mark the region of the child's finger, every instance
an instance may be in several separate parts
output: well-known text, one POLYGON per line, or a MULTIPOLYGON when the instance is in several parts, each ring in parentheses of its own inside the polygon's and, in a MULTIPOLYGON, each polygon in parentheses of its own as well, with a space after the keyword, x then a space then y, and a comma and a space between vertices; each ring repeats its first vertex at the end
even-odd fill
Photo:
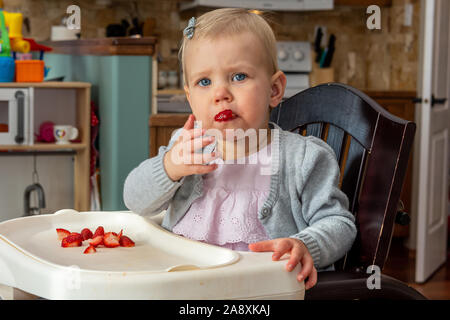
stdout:
POLYGON ((191 150, 195 151, 204 147, 214 142, 215 141, 215 137, 214 136, 206 137, 200 136, 202 137, 197 137, 194 139, 187 142, 188 143, 190 143, 190 150, 191 150))
POLYGON ((189 130, 194 128, 194 126, 195 116, 192 114, 190 114, 188 118, 183 127, 185 130, 189 130))
POLYGON ((189 166, 189 173, 187 174, 205 174, 215 170, 219 166, 216 164, 211 164, 209 165, 195 165, 189 166))
POLYGON ((199 153, 193 153, 188 156, 189 162, 184 164, 203 165, 205 165, 216 158, 216 154, 214 152, 212 153, 207 154, 199 153))
POLYGON ((187 130, 183 128, 183 131, 181 135, 182 137, 182 141, 185 142, 192 142, 190 141, 202 135, 207 131, 205 130, 206 129, 198 128, 187 130))
POLYGON ((274 251, 274 246, 275 244, 273 240, 264 240, 266 241, 262 241, 249 244, 249 249, 252 251, 257 252, 261 252, 274 251))
POLYGON ((302 263, 302 268, 300 272, 297 277, 298 281, 302 281, 306 279, 310 274, 312 271, 314 266, 313 263, 313 259, 308 255, 304 255, 301 261, 302 263))
POLYGON ((294 246, 291 251, 289 260, 287 264, 286 263, 286 267, 289 272, 293 270, 301 259, 302 257, 302 251, 300 247, 296 246, 294 246))
POLYGON ((274 253, 272 256, 272 260, 275 261, 279 260, 283 255, 290 252, 292 248, 292 243, 288 241, 282 240, 278 242, 274 251, 274 253))
POLYGON ((317 279, 318 275, 317 276, 317 271, 313 266, 313 269, 311 273, 308 278, 308 280, 305 284, 305 290, 307 290, 311 288, 317 283, 317 279))

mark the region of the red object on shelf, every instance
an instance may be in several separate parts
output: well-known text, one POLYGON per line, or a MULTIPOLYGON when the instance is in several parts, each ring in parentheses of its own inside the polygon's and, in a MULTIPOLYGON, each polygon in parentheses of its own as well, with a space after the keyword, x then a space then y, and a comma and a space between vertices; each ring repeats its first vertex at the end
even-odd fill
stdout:
POLYGON ((40 142, 55 142, 54 134, 53 131, 54 123, 50 121, 46 121, 41 124, 39 128, 39 136, 36 137, 37 141, 40 142))
POLYGON ((53 48, 42 45, 41 45, 35 42, 35 40, 31 38, 24 38, 22 39, 30 43, 30 51, 42 51, 47 52, 53 50, 51 49, 53 48))
POLYGON ((0 132, 8 132, 9 128, 8 124, 0 124, 0 132))

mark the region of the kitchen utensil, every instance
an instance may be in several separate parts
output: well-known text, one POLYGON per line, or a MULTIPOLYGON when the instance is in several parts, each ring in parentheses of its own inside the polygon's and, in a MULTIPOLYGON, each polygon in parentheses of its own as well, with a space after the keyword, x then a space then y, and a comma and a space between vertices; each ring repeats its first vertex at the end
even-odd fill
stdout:
POLYGON ((322 68, 326 68, 330 66, 334 54, 335 48, 335 44, 336 38, 334 34, 331 34, 329 39, 329 43, 327 49, 327 51, 324 57, 323 61, 321 61, 321 66, 322 68))
POLYGON ((314 44, 314 50, 316 54, 316 57, 315 62, 319 63, 320 61, 322 50, 321 46, 321 42, 323 34, 322 29, 319 27, 317 30, 315 39, 314 44))
POLYGON ((36 153, 33 156, 33 167, 32 178, 33 184, 29 185, 26 189, 24 193, 24 215, 22 216, 27 216, 38 215, 42 212, 40 210, 46 207, 45 201, 45 195, 44 190, 42 186, 39 182, 39 176, 37 170, 36 157, 36 153), (37 207, 30 207, 30 196, 34 190, 37 194, 37 207))
POLYGON ((46 207, 45 200, 45 195, 43 187, 39 183, 35 183, 33 184, 28 186, 25 191, 24 194, 24 215, 22 216, 27 216, 38 215, 42 212, 40 210, 46 207), (38 206, 36 207, 30 207, 30 199, 32 191, 37 193, 38 201, 38 206))

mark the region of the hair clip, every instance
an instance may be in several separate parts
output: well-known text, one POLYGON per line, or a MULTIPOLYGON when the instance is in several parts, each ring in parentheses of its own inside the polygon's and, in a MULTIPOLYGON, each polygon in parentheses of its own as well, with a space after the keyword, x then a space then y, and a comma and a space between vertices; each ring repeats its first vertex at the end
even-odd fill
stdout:
POLYGON ((197 18, 193 17, 189 20, 188 25, 184 30, 183 33, 188 39, 191 39, 193 37, 194 33, 195 26, 196 20, 196 19, 197 18))

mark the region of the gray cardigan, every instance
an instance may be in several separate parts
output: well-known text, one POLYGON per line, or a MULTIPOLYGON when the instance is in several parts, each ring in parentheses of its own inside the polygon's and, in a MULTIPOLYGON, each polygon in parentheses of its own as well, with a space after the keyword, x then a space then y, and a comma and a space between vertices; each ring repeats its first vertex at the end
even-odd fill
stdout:
MULTIPOLYGON (((352 245, 356 235, 355 219, 348 209, 348 199, 338 187, 339 169, 333 150, 323 141, 314 137, 304 137, 299 134, 283 130, 273 122, 268 122, 272 130, 272 170, 269 195, 257 216, 271 239, 287 237, 297 238, 305 244, 313 258, 315 267, 319 270, 328 267, 345 255, 352 245)), ((163 219, 162 226, 170 231, 184 215, 195 200, 203 195, 202 175, 189 175, 175 182, 169 178, 164 168, 163 161, 164 154, 168 151, 181 133, 179 128, 172 137, 167 147, 161 145, 157 156, 146 160, 130 172, 124 184, 124 202, 131 211, 141 215, 154 215, 168 209, 163 219)), ((214 143, 203 148, 203 152, 210 153, 214 147, 214 143)))

